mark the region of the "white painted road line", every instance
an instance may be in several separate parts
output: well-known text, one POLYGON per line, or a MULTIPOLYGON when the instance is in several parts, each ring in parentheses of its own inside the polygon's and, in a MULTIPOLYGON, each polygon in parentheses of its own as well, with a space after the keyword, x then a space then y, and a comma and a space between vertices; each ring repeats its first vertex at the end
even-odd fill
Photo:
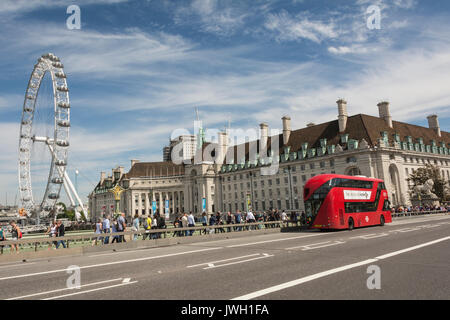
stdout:
POLYGON ((340 241, 336 240, 337 241, 329 241, 312 244, 297 246, 293 247, 285 248, 285 250, 290 250, 302 248, 302 251, 306 251, 320 248, 337 245, 345 243, 344 241, 340 241))
POLYGON ((275 242, 286 241, 297 239, 312 237, 318 236, 331 235, 329 234, 319 233, 315 233, 313 234, 300 236, 285 238, 269 240, 260 241, 256 242, 246 243, 234 245, 226 246, 228 248, 232 248, 245 246, 249 246, 258 244, 275 242))
POLYGON ((412 228, 407 228, 392 230, 388 232, 400 232, 404 233, 413 231, 417 231, 421 229, 421 227, 410 227, 412 228))
POLYGON ((243 260, 227 263, 226 264, 214 265, 212 264, 207 267, 203 268, 205 270, 209 269, 222 267, 236 264, 243 263, 251 261, 273 257, 274 255, 263 253, 262 256, 261 256, 254 258, 243 260))
POLYGON ((333 274, 365 265, 367 265, 378 261, 384 259, 404 253, 419 249, 428 246, 445 241, 450 240, 450 236, 446 237, 435 240, 411 247, 382 255, 372 259, 365 260, 360 262, 347 265, 304 277, 291 281, 284 283, 251 293, 231 299, 232 300, 247 300, 256 298, 275 292, 314 280, 333 274))
POLYGON ((235 257, 233 258, 220 260, 209 262, 193 265, 187 266, 187 268, 191 268, 196 267, 207 265, 213 265, 217 263, 230 261, 239 259, 244 258, 246 258, 254 256, 258 256, 261 254, 257 253, 256 254, 252 254, 243 256, 235 257))
MULTIPOLYGON (((80 269, 84 269, 93 268, 121 264, 126 263, 143 261, 155 259, 175 256, 188 254, 214 250, 223 249, 223 247, 213 247, 215 248, 210 248, 195 250, 187 251, 176 253, 148 257, 116 261, 110 262, 92 265, 85 266, 81 266, 80 269)), ((28 277, 36 276, 40 275, 56 273, 65 272, 68 270, 66 269, 56 269, 58 270, 53 270, 41 272, 11 276, 0 278, 0 281, 28 277)))
POLYGON ((89 290, 62 295, 48 298, 41 300, 51 300, 58 299, 71 296, 89 293, 92 292, 103 290, 114 288, 127 285, 129 285, 139 282, 137 281, 132 281, 130 282, 120 283, 120 284, 108 286, 106 287, 97 288, 89 290))
POLYGON ((388 233, 383 233, 379 234, 370 234, 358 236, 349 238, 350 239, 372 239, 386 236, 390 236, 389 235, 388 233))
MULTIPOLYGON (((33 297, 36 296, 49 294, 63 291, 70 290, 74 290, 71 288, 66 288, 68 287, 64 288, 49 291, 36 293, 12 298, 4 299, 7 300, 16 300, 33 297)), ((108 280, 92 283, 87 284, 83 285, 80 285, 80 288, 91 286, 92 286, 105 283, 119 281, 123 279, 121 278, 117 278, 119 279, 114 279, 108 280)))

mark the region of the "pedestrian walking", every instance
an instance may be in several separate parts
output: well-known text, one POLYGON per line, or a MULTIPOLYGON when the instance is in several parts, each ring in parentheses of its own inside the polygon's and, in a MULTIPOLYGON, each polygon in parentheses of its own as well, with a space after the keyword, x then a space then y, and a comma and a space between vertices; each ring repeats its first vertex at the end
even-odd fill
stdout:
MULTIPOLYGON (((55 238, 56 236, 56 230, 57 228, 56 221, 52 221, 52 222, 47 231, 46 234, 48 234, 50 238, 55 238)), ((56 249, 57 241, 51 241, 53 242, 49 242, 49 245, 48 249, 50 250, 52 248, 52 244, 56 245, 54 249, 56 249)))
MULTIPOLYGON (((229 225, 233 224, 233 217, 230 211, 227 212, 226 223, 229 225)), ((228 227, 227 230, 227 232, 231 232, 231 227, 228 227)))
MULTIPOLYGON (((183 228, 187 228, 188 226, 188 220, 187 213, 185 212, 182 217, 181 222, 182 222, 182 226, 183 228)), ((186 230, 182 233, 184 233, 184 236, 188 236, 188 232, 190 231, 186 230)))
MULTIPOLYGON (((126 224, 125 215, 124 213, 120 213, 117 219, 117 231, 120 232, 125 232, 126 230, 126 224)), ((118 241, 119 243, 124 242, 126 242, 125 236, 122 234, 123 235, 119 235, 119 239, 118 241)))
MULTIPOLYGON (((163 216, 159 214, 158 213, 157 220, 157 228, 160 229, 166 229, 165 216, 163 216)), ((160 238, 161 238, 161 233, 158 233, 157 237, 160 238)))
POLYGON ((146 217, 144 217, 143 225, 145 232, 143 235, 143 240, 145 240, 148 236, 150 239, 150 232, 152 224, 152 220, 149 213, 149 215, 146 217))
MULTIPOLYGON (((256 221, 255 217, 251 211, 248 211, 246 217, 246 222, 249 223, 255 223, 256 221)), ((254 226, 251 226, 250 229, 254 229, 254 226)))
MULTIPOLYGON (((14 220, 13 220, 11 221, 10 222, 12 239, 14 241, 16 241, 22 238, 22 233, 20 229, 14 220)), ((11 247, 11 254, 14 250, 15 248, 16 253, 19 253, 19 245, 17 244, 12 244, 11 247)))
MULTIPOLYGON (((58 220, 57 223, 57 237, 64 237, 65 235, 65 227, 61 220, 58 220)), ((58 240, 56 246, 56 248, 57 250, 62 243, 62 245, 65 249, 66 248, 66 244, 64 240, 58 240)))
MULTIPOLYGON (((195 227, 195 219, 193 215, 192 211, 191 211, 187 218, 188 220, 188 227, 195 227)), ((189 230, 189 235, 192 236, 194 232, 194 230, 189 230)))
MULTIPOLYGON (((203 212, 202 215, 201 221, 203 226, 205 226, 205 228, 208 224, 208 218, 206 212, 203 212)), ((202 229, 203 234, 205 234, 206 235, 208 231, 207 230, 206 228, 203 231, 202 229)))
POLYGON ((107 216, 106 216, 102 223, 102 229, 103 233, 107 233, 108 234, 104 239, 104 244, 109 244, 109 234, 111 231, 110 219, 109 215, 107 216))
MULTIPOLYGON (((3 227, 3 225, 0 225, 0 244, 1 242, 6 240, 6 233, 3 227)), ((3 254, 4 245, 0 245, 0 253, 3 254)))
MULTIPOLYGON (((140 225, 139 216, 140 215, 136 214, 135 215, 132 226, 131 230, 134 232, 135 232, 139 231, 140 225)), ((135 233, 133 236, 133 240, 135 241, 139 239, 138 238, 139 234, 135 233)))
MULTIPOLYGON (((98 217, 97 222, 95 225, 95 234, 96 234, 100 235, 102 232, 102 220, 99 218, 98 217)), ((96 236, 98 237, 95 237, 92 243, 92 246, 97 245, 98 240, 99 241, 102 241, 102 237, 96 236)))
POLYGON ((119 236, 114 234, 118 232, 118 228, 117 219, 113 219, 112 223, 111 224, 111 231, 113 235, 112 239, 111 244, 115 242, 118 243, 119 241, 119 236))

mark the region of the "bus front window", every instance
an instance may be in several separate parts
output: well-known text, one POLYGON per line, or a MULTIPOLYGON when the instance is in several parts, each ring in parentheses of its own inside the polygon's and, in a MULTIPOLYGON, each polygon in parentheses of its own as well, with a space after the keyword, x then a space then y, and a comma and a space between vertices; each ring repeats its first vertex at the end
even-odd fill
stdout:
POLYGON ((305 209, 306 219, 308 224, 312 224, 314 221, 318 213, 320 208, 326 197, 334 185, 334 178, 325 183, 315 191, 305 203, 305 209))

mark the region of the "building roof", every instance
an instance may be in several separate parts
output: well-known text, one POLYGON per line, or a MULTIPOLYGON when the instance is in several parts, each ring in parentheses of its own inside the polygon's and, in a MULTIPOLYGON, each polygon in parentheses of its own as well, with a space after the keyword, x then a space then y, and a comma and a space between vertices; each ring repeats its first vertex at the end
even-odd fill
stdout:
MULTIPOLYGON (((339 127, 338 120, 335 120, 291 131, 289 140, 286 146, 283 143, 283 134, 276 135, 268 138, 267 146, 270 151, 272 139, 278 139, 279 147, 279 154, 284 154, 284 147, 290 147, 290 152, 296 152, 301 150, 304 143, 308 143, 308 149, 320 147, 322 139, 326 139, 328 145, 336 145, 340 144, 343 149, 347 148, 347 143, 341 143, 341 134, 348 134, 348 139, 352 139, 360 141, 364 140, 372 147, 378 145, 378 139, 382 137, 382 132, 387 132, 389 143, 394 143, 394 134, 398 134, 401 141, 405 141, 407 136, 412 137, 413 143, 417 142, 420 137, 425 145, 429 145, 433 139, 439 147, 442 141, 449 149, 450 145, 450 132, 441 131, 441 137, 432 129, 402 122, 393 121, 393 128, 389 127, 384 119, 364 114, 353 115, 347 118, 346 130, 342 133, 339 132, 339 127)), ((245 147, 245 159, 248 160, 250 143, 246 143, 231 147, 234 152, 234 163, 238 163, 242 159, 238 159, 237 150, 245 147)), ((251 142, 259 154, 259 140, 251 142)))
POLYGON ((138 162, 134 164, 128 173, 124 174, 123 179, 127 179, 141 177, 165 177, 183 175, 184 173, 184 165, 180 164, 180 165, 174 163, 170 161, 164 162, 138 162))

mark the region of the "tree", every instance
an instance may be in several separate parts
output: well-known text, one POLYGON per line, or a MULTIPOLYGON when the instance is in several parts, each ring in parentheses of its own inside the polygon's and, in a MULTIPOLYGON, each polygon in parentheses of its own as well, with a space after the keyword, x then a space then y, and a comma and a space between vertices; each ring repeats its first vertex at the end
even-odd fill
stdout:
POLYGON ((440 169, 436 166, 430 164, 426 164, 425 166, 413 171, 407 179, 408 182, 412 182, 412 186, 410 188, 410 193, 415 186, 423 185, 427 180, 432 179, 434 184, 432 191, 441 201, 445 200, 448 190, 447 183, 441 175, 440 169))

